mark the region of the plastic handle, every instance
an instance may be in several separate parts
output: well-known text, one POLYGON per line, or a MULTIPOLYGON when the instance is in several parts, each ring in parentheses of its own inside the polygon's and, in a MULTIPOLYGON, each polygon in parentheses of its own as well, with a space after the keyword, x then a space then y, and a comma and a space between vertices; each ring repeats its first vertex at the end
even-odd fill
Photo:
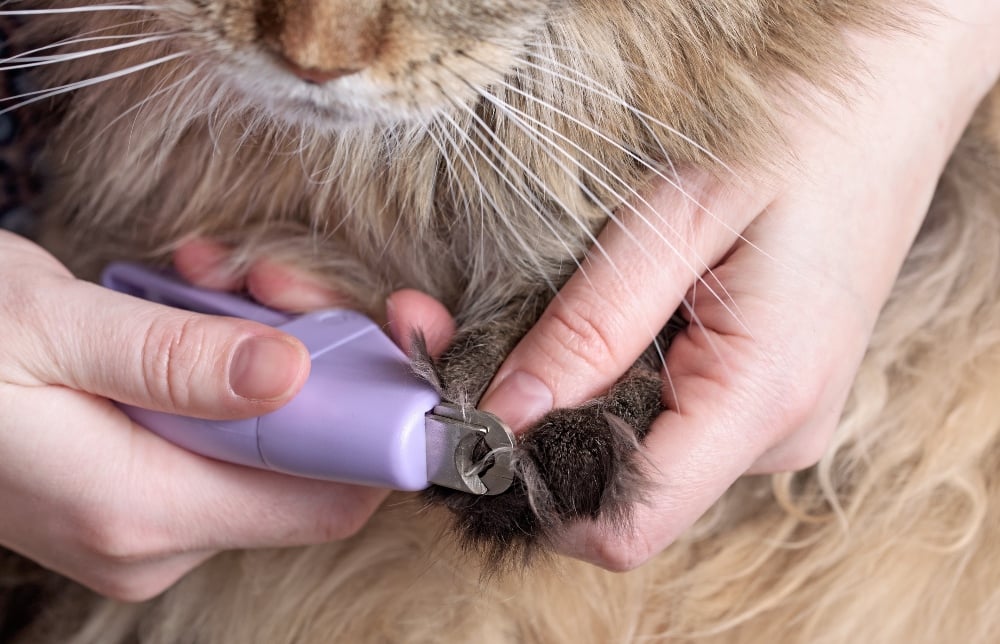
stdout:
POLYGON ((270 414, 245 420, 215 421, 181 416, 120 405, 133 420, 168 440, 194 452, 220 460, 302 476, 404 490, 419 490, 428 486, 425 414, 441 401, 434 389, 411 373, 406 356, 369 318, 348 310, 330 309, 293 318, 233 295, 201 289, 181 283, 167 275, 134 264, 111 264, 101 277, 104 286, 148 300, 198 312, 241 317, 272 325, 302 340, 312 357, 311 373, 301 392, 287 405, 270 414))
POLYGON ((107 265, 101 276, 101 284, 108 288, 151 301, 195 312, 243 318, 276 327, 291 321, 293 317, 265 307, 233 294, 194 287, 181 281, 171 272, 154 270, 137 264, 118 262, 107 265))

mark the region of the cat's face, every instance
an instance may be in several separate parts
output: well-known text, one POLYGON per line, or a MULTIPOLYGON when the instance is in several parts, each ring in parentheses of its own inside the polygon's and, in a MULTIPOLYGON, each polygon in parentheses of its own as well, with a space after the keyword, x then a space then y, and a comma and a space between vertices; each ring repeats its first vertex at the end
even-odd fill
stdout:
POLYGON ((281 119, 319 127, 418 118, 448 107, 451 102, 468 100, 476 88, 497 80, 514 64, 525 45, 539 31, 562 0, 505 0, 494 2, 467 0, 170 0, 162 5, 162 22, 177 32, 178 48, 186 48, 202 61, 201 67, 281 119))

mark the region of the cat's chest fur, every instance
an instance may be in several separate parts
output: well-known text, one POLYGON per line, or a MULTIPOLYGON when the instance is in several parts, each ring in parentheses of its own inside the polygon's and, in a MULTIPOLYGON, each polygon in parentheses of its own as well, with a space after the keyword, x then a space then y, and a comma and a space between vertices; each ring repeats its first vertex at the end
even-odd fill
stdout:
POLYGON ((767 87, 782 74, 797 73, 821 80, 841 46, 837 23, 866 24, 883 16, 874 0, 846 0, 799 8, 734 1, 715 8, 671 2, 540 2, 526 0, 497 4, 450 2, 304 3, 170 1, 129 23, 113 12, 91 11, 67 18, 52 15, 33 24, 36 40, 109 33, 114 51, 74 58, 80 43, 57 48, 71 56, 48 70, 41 81, 49 86, 83 81, 86 86, 65 99, 65 119, 47 155, 53 183, 46 209, 53 230, 72 235, 62 258, 79 268, 120 255, 164 258, 178 240, 196 233, 232 243, 248 260, 266 253, 316 271, 371 313, 393 287, 417 287, 443 300, 462 319, 479 319, 516 296, 554 292, 623 203, 637 203, 650 181, 675 179, 677 167, 751 158, 774 143, 768 123, 767 87), (316 82, 312 65, 326 66, 330 82, 316 82), (340 49, 330 44, 330 30, 339 23, 340 49), (333 113, 350 115, 349 123, 325 123, 333 113), (120 72, 120 77, 90 85, 86 80, 120 72))

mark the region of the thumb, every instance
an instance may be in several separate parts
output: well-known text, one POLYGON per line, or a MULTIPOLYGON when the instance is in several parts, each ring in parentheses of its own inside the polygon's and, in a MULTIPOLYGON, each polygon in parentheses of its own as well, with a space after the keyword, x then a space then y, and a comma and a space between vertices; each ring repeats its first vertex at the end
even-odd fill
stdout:
POLYGON ((306 380, 310 366, 308 351, 298 340, 271 327, 244 320, 197 314, 155 304, 71 278, 57 278, 32 295, 33 305, 22 309, 21 322, 29 346, 36 347, 24 369, 41 383, 62 385, 140 407, 208 418, 248 417, 272 411, 289 400, 306 380))
POLYGON ((607 390, 636 360, 666 324, 694 282, 702 282, 713 298, 726 299, 701 277, 722 258, 745 227, 767 202, 768 195, 725 187, 707 177, 686 182, 690 192, 665 183, 639 204, 625 206, 602 232, 586 259, 501 367, 481 401, 480 408, 498 415, 518 431, 554 407, 573 407, 607 390), (690 194, 700 194, 700 201, 690 194))

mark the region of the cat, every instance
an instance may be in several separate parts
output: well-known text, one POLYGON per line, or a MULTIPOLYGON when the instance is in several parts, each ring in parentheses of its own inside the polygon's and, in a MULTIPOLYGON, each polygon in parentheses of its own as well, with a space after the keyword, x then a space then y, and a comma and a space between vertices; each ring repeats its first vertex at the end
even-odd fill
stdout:
MULTIPOLYGON (((457 318, 459 333, 441 358, 414 357, 448 400, 474 405, 502 360, 576 268, 599 231, 658 179, 677 182, 677 168, 700 168, 725 178, 731 171, 781 154, 772 100, 794 77, 833 91, 855 69, 843 34, 850 29, 904 28, 892 3, 875 0, 776 3, 729 0, 713 3, 661 0, 301 0, 172 0, 26 16, 24 37, 49 43, 63 59, 38 71, 59 123, 45 153, 46 244, 80 275, 91 275, 110 258, 164 261, 182 239, 198 234, 230 244, 241 262, 274 257, 313 272, 376 320, 389 291, 415 287, 441 300, 457 318)), ((577 519, 610 520, 627 529, 630 510, 645 491, 641 439, 663 405, 659 352, 670 340, 667 328, 615 388, 579 409, 552 411, 519 439, 517 480, 508 493, 483 499, 441 489, 391 502, 355 537, 326 547, 219 555, 152 603, 134 606, 104 601, 71 588, 27 637, 63 641, 553 641, 679 640, 760 641, 976 641, 998 627, 989 538, 998 532, 998 412, 994 397, 1000 346, 990 323, 1000 312, 998 242, 1000 116, 992 98, 983 105, 944 176, 935 204, 883 316, 834 445, 818 466, 800 474, 741 480, 685 538, 639 570, 618 576, 574 562, 528 557, 577 519), (458 536, 442 537, 442 526, 455 521, 458 536), (601 455, 583 463, 581 450, 601 455)), ((32 0, 33 8, 63 8, 32 0)))

